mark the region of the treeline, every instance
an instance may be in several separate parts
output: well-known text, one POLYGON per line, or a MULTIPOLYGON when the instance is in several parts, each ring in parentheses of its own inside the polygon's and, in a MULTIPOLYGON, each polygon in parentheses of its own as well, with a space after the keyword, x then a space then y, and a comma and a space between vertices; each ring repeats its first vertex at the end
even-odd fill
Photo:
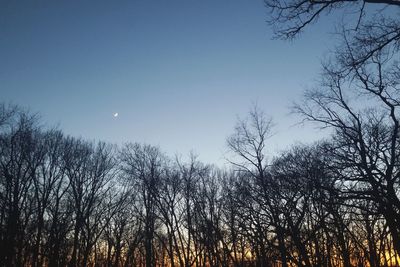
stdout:
POLYGON ((294 110, 304 118, 330 130, 330 136, 312 145, 298 145, 274 157, 268 153, 268 139, 273 131, 273 122, 255 107, 245 120, 239 120, 231 136, 227 138, 231 168, 226 170, 201 163, 192 155, 186 160, 168 157, 158 147, 136 143, 129 143, 119 147, 102 142, 93 142, 67 136, 57 129, 50 129, 42 125, 36 116, 17 107, 0 104, 0 266, 147 266, 197 267, 220 266, 283 266, 361 267, 400 266, 400 63, 398 59, 398 39, 390 41, 395 47, 384 44, 365 56, 359 47, 369 47, 377 42, 360 39, 356 46, 348 42, 336 60, 324 65, 320 84, 316 89, 307 91, 303 102, 295 106, 294 110))
MULTIPOLYGON (((332 138, 312 145, 297 146, 267 161, 267 142, 273 124, 260 110, 254 109, 246 120, 239 121, 227 143, 232 153, 230 171, 201 163, 192 155, 186 160, 168 157, 157 147, 136 143, 130 143, 120 147, 101 142, 92 142, 68 136, 56 129, 48 129, 42 126, 36 116, 17 107, 0 105, 0 266, 11 266, 230 266, 400 266, 399 251, 400 226, 399 175, 399 140, 397 114, 391 109, 383 109, 378 118, 376 111, 368 110, 353 117, 347 115, 353 110, 342 101, 340 112, 336 108, 336 118, 320 114, 328 122, 337 124, 332 138)), ((332 112, 333 95, 329 96, 330 103, 323 102, 324 94, 319 94, 310 99, 318 99, 323 112, 332 112)), ((338 92, 334 87, 323 92, 338 92)))

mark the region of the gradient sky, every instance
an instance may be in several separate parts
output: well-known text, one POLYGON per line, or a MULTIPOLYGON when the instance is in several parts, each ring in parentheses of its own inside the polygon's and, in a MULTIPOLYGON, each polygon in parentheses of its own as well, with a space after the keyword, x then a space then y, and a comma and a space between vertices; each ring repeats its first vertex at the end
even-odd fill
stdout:
POLYGON ((42 120, 50 126, 57 125, 68 134, 93 140, 101 140, 119 144, 130 141, 144 142, 158 146, 170 155, 177 153, 185 155, 193 149, 204 162, 222 164, 226 150, 226 137, 232 133, 237 117, 244 117, 254 102, 269 115, 273 117, 276 124, 274 137, 269 142, 272 155, 296 142, 308 142, 320 136, 315 128, 295 126, 299 118, 289 114, 291 102, 299 99, 304 89, 313 85, 318 76, 321 60, 326 57, 324 53, 333 48, 333 40, 328 23, 318 23, 293 42, 273 40, 271 30, 266 22, 267 13, 262 0, 195 0, 87 1, 16 1, 2 0, 0 4, 0 101, 20 105, 42 115, 42 120), (120 113, 117 118, 113 117, 114 112, 120 113))

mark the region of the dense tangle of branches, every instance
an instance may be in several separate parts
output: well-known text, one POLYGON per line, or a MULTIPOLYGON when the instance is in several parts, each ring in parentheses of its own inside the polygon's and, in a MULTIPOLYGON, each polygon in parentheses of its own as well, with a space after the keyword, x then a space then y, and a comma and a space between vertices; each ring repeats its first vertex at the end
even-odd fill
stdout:
MULTIPOLYGON (((169 158, 154 146, 135 143, 117 147, 104 143, 95 143, 67 136, 58 130, 43 128, 35 117, 19 108, 2 105, 0 116, 0 260, 0 266, 246 266, 399 266, 399 260, 392 229, 382 207, 376 202, 359 169, 348 160, 358 160, 352 145, 338 135, 332 140, 309 146, 297 146, 268 162, 266 142, 273 124, 258 109, 252 111, 248 119, 239 122, 233 135, 227 139, 232 153, 232 170, 223 170, 201 163, 193 155, 186 161, 169 158)), ((374 124, 364 130, 368 132, 368 151, 378 149, 376 156, 384 156, 389 128, 374 124)), ((396 193, 392 198, 397 202, 399 184, 397 179, 392 186, 396 193)), ((385 179, 377 177, 375 182, 386 188, 385 179)), ((379 195, 382 199, 390 195, 379 195)))

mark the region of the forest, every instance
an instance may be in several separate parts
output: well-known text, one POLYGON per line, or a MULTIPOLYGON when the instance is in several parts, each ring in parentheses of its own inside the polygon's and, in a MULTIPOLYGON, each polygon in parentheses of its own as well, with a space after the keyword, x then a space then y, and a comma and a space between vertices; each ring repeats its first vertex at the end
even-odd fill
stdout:
MULTIPOLYGON (((400 145, 398 107, 398 72, 389 73, 389 78, 381 74, 377 80, 360 72, 359 81, 352 80, 374 108, 354 106, 346 97, 343 90, 348 84, 331 71, 321 91, 307 92, 307 104, 295 107, 306 118, 314 120, 333 130, 330 137, 308 145, 297 145, 275 157, 268 154, 267 141, 273 131, 274 122, 257 107, 252 108, 246 118, 238 120, 231 136, 227 136, 227 146, 231 152, 230 168, 224 169, 202 163, 192 154, 185 159, 165 155, 159 147, 138 143, 130 143, 120 146, 68 136, 59 129, 44 127, 37 115, 17 106, 2 104, 0 110, 0 266, 7 266, 264 266, 400 266, 400 168, 400 145)), ((371 63, 382 69, 379 61, 371 63)))
POLYGON ((339 32, 341 43, 323 65, 319 81, 291 109, 303 122, 315 125, 315 132, 323 129, 328 133, 326 137, 311 144, 296 144, 276 155, 271 153, 268 143, 277 122, 263 112, 262 103, 251 108, 246 117, 239 119, 226 139, 229 167, 223 168, 201 162, 194 153, 186 156, 167 155, 159 146, 135 142, 118 145, 70 136, 57 127, 47 126, 37 114, 19 105, 0 103, 0 266, 68 266, 211 267, 287 267, 291 266, 304 267, 357 267, 400 266, 400 64, 399 60, 400 38, 400 25, 397 0, 323 0, 319 1, 295 0, 266 0, 265 5, 270 12, 269 21, 279 39, 293 39, 324 15, 348 8, 354 23, 339 32))

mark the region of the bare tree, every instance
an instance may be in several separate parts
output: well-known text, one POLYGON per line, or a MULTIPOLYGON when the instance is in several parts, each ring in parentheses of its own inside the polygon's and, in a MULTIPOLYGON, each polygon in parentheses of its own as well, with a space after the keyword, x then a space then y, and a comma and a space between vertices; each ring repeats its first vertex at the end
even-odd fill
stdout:
MULTIPOLYGON (((279 0, 265 0, 265 6, 269 9, 271 17, 267 20, 274 28, 275 33, 277 37, 285 39, 295 37, 311 24, 316 22, 323 16, 332 13, 342 13, 342 15, 352 18, 352 23, 349 29, 355 34, 361 33, 356 39, 372 40, 376 44, 370 44, 376 48, 380 47, 378 43, 385 46, 392 42, 395 43, 399 41, 399 24, 395 14, 385 13, 383 9, 386 7, 390 8, 394 11, 398 11, 400 5, 399 1, 394 0, 361 0, 357 1, 347 0, 326 0, 320 1, 298 0, 283 1, 279 0), (372 31, 368 35, 366 29, 373 29, 379 32, 372 31), (382 26, 380 29, 374 27, 373 25, 382 26), (383 34, 387 29, 391 30, 383 34)), ((370 52, 374 51, 371 48, 370 52)))
POLYGON ((67 153, 65 153, 64 157, 66 172, 70 185, 69 193, 74 209, 74 218, 73 245, 70 266, 87 266, 92 247, 104 229, 103 223, 107 223, 109 220, 108 207, 103 206, 107 200, 107 193, 110 187, 110 182, 113 177, 114 160, 112 156, 112 150, 110 146, 103 143, 96 145, 77 139, 70 138, 66 144, 67 153))
POLYGON ((350 72, 345 75, 335 69, 334 65, 326 66, 321 88, 306 93, 306 101, 296 107, 297 111, 303 115, 305 119, 319 123, 324 127, 328 127, 334 130, 332 146, 327 147, 332 155, 332 165, 337 171, 340 189, 349 198, 362 199, 371 201, 376 205, 376 209, 385 217, 393 238, 393 243, 396 250, 400 252, 400 223, 399 176, 399 128, 399 89, 398 62, 392 60, 390 51, 383 50, 360 65, 356 64, 351 64, 350 72), (364 101, 362 106, 360 101, 364 101))
POLYGON ((148 145, 141 145, 136 143, 134 144, 128 144, 122 149, 120 157, 123 163, 123 170, 126 176, 127 181, 135 188, 134 192, 140 196, 141 206, 142 208, 143 232, 145 251, 145 257, 146 267, 152 267, 156 265, 156 258, 154 246, 157 217, 157 198, 159 197, 159 193, 165 158, 158 148, 148 145))
POLYGON ((254 248, 260 266, 268 266, 267 251, 268 237, 267 235, 271 228, 274 228, 280 244, 281 257, 283 266, 287 266, 286 251, 284 247, 284 230, 282 227, 283 222, 280 218, 281 210, 278 204, 279 200, 274 197, 271 191, 271 177, 268 168, 269 167, 266 156, 266 141, 271 135, 273 125, 272 119, 268 118, 255 106, 249 114, 249 118, 245 120, 239 120, 235 128, 234 134, 227 139, 228 147, 237 157, 237 161, 231 161, 237 171, 246 173, 250 181, 242 190, 246 195, 245 202, 252 203, 248 206, 250 217, 250 225, 252 225, 255 233, 254 237, 256 241, 254 248))
POLYGON ((43 237, 45 229, 46 217, 49 215, 48 210, 51 202, 55 200, 55 189, 63 182, 64 174, 64 170, 61 163, 63 144, 64 138, 61 132, 56 130, 44 132, 37 142, 39 149, 38 153, 34 156, 39 160, 39 166, 37 167, 32 166, 32 174, 34 202, 36 210, 33 222, 36 229, 35 239, 33 247, 32 266, 43 266, 44 257, 38 256, 45 254, 43 241, 43 237))
POLYGON ((0 185, 1 193, 0 198, 1 218, 1 243, 0 264, 7 266, 13 266, 22 265, 26 259, 24 253, 24 247, 27 241, 25 238, 28 224, 33 215, 32 194, 30 194, 35 172, 39 165, 41 156, 41 150, 37 143, 40 136, 40 132, 37 126, 37 118, 25 112, 16 113, 15 122, 10 124, 9 130, 0 135, 0 185))

